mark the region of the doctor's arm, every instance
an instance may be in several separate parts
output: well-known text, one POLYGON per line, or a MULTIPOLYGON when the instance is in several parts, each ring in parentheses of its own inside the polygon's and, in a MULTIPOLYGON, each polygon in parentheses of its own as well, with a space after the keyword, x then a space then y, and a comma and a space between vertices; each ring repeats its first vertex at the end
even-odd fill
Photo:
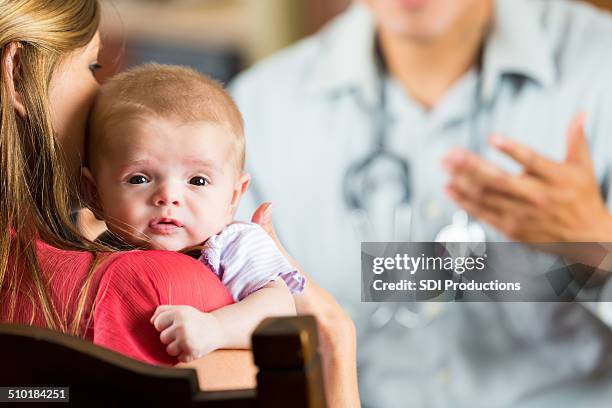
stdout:
POLYGON ((298 315, 314 315, 317 319, 319 330, 326 388, 326 394, 328 405, 332 407, 360 407, 357 378, 356 357, 356 332, 353 322, 331 295, 325 290, 316 284, 301 268, 297 263, 285 250, 276 235, 272 222, 272 210, 269 202, 258 207, 251 220, 259 224, 274 240, 281 251, 295 268, 299 270, 307 279, 307 284, 303 293, 294 296, 298 315))

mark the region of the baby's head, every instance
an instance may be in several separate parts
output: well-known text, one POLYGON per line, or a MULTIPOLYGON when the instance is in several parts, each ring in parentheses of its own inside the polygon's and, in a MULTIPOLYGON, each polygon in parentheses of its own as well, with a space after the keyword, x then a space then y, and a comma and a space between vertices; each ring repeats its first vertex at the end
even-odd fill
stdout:
POLYGON ((96 213, 103 217, 111 231, 132 245, 155 249, 178 250, 199 244, 223 229, 232 219, 240 198, 247 189, 250 177, 244 173, 244 134, 241 114, 229 95, 219 84, 190 69, 180 67, 151 64, 132 69, 111 79, 103 86, 90 117, 86 167, 83 172, 88 201, 96 213))

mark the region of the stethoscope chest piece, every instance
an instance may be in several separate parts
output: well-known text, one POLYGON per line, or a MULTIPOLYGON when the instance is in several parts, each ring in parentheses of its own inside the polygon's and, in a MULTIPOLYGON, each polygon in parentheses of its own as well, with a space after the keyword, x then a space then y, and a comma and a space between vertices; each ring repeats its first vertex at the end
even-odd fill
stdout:
POLYGON ((466 211, 462 210, 457 210, 453 215, 452 223, 442 228, 435 237, 435 242, 446 243, 458 243, 454 246, 455 250, 454 256, 465 256, 470 255, 481 256, 485 253, 486 247, 486 234, 481 224, 475 221, 472 221, 466 211))

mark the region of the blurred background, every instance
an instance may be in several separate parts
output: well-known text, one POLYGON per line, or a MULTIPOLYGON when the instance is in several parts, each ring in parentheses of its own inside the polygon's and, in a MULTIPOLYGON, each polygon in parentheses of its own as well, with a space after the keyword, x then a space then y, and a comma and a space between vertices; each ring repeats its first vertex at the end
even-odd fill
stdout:
MULTIPOLYGON (((140 63, 149 62, 171 63, 191 66, 226 84, 244 68, 286 46, 316 31, 350 4, 352 0, 101 0, 104 8, 103 26, 104 46, 100 61, 104 68, 99 72, 101 81, 115 72, 140 63)), ((599 6, 612 9, 612 0, 588 0, 599 6)))
POLYGON ((222 82, 226 83, 240 71, 262 58, 314 32, 349 5, 350 0, 101 0, 104 10, 102 33, 104 44, 100 60, 104 68, 99 72, 101 80, 121 69, 141 63, 154 61, 192 66, 222 82))

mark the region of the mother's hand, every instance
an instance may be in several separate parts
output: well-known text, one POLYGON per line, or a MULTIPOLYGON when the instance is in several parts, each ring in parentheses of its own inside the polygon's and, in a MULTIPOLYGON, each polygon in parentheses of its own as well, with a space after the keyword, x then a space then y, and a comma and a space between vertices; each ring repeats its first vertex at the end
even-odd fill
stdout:
POLYGON ((523 166, 524 171, 518 175, 512 175, 471 153, 463 150, 454 150, 444 159, 444 165, 452 176, 446 191, 454 201, 475 217, 493 226, 513 240, 524 242, 612 242, 612 217, 606 208, 598 187, 584 132, 584 114, 579 114, 569 127, 566 160, 560 163, 547 159, 525 146, 500 136, 493 136, 490 141, 494 147, 511 157, 523 166))
POLYGON ((304 293, 294 296, 298 315, 314 315, 317 319, 320 337, 320 344, 325 380, 326 392, 328 405, 334 407, 356 407, 360 406, 357 381, 356 360, 356 334, 353 322, 331 295, 306 274, 297 263, 287 252, 280 242, 273 227, 271 203, 264 203, 253 214, 252 221, 260 225, 274 240, 277 246, 294 267, 300 271, 307 279, 304 293))

